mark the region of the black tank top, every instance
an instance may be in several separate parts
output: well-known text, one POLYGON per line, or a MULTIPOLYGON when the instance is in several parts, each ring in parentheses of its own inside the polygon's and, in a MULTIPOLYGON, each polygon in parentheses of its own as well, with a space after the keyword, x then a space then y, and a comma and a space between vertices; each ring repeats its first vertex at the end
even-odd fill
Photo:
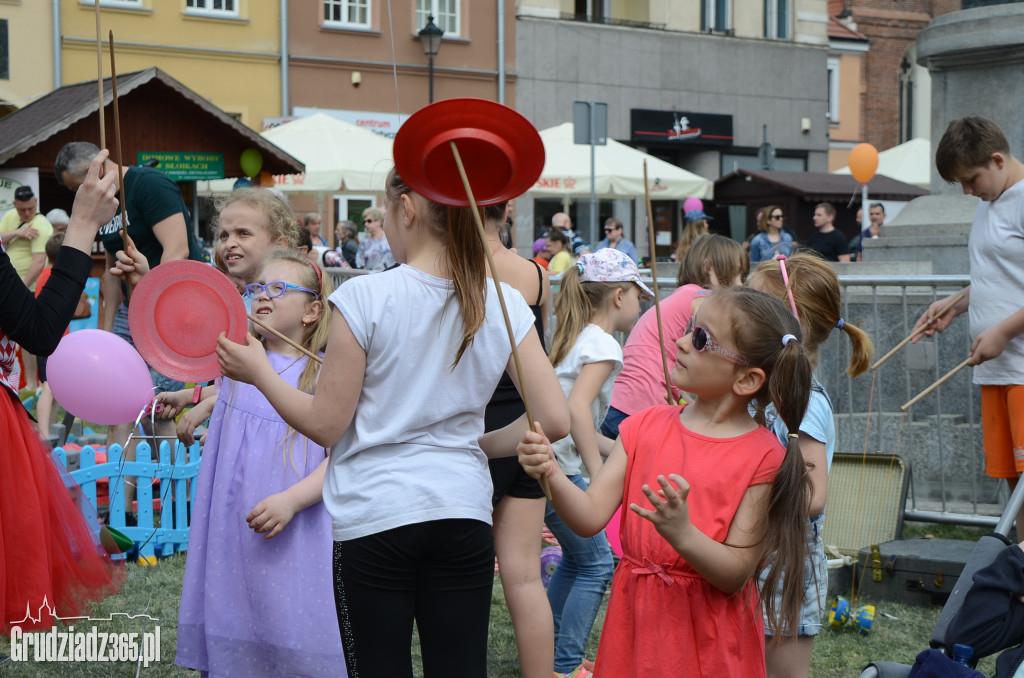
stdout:
MULTIPOLYGON (((525 407, 517 389, 509 376, 506 372, 501 378, 485 410, 485 431, 492 431, 507 425, 522 415, 525 411, 525 407)), ((535 325, 542 347, 546 348, 544 340, 543 315, 541 304, 543 292, 543 271, 537 263, 531 261, 537 269, 539 285, 538 297, 536 303, 529 306, 535 317, 535 325)))

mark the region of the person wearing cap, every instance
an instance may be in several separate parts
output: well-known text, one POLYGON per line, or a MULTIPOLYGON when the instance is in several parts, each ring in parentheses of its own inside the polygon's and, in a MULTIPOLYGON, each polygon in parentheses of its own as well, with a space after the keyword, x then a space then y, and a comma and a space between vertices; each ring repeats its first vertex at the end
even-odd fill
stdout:
POLYGON ((51 224, 53 228, 54 234, 66 232, 67 226, 70 220, 69 216, 65 210, 58 208, 56 208, 46 213, 46 218, 51 224))
POLYGON ((546 239, 542 237, 535 240, 533 244, 533 257, 531 260, 539 265, 542 269, 547 270, 550 262, 550 256, 546 249, 546 239))
POLYGON ((621 251, 628 256, 636 263, 639 259, 635 245, 630 241, 624 237, 624 230, 622 220, 616 217, 612 217, 607 219, 604 225, 605 238, 600 241, 594 251, 598 251, 604 248, 612 248, 621 251))
MULTIPOLYGON (((573 485, 585 490, 602 469, 602 458, 611 452, 615 441, 598 433, 597 428, 607 412, 612 395, 615 377, 623 368, 623 351, 613 333, 630 331, 639 317, 641 298, 654 296, 641 280, 636 263, 621 251, 606 248, 582 255, 565 273, 555 305, 556 326, 548 354, 568 403, 570 415, 570 435, 554 442, 551 449, 559 466, 573 485)), ((562 560, 549 581, 547 591, 552 610, 555 634, 554 673, 555 677, 588 678, 593 675, 585 655, 586 644, 615 566, 605 531, 601 530, 584 537, 574 533, 549 502, 544 520, 562 548, 562 560)))
POLYGON ((20 277, 31 290, 35 291, 35 283, 46 263, 45 244, 53 233, 52 224, 37 210, 38 202, 31 186, 22 185, 17 188, 14 195, 14 208, 6 213, 0 221, 0 239, 20 277))
POLYGON ((700 209, 694 209, 685 213, 683 230, 678 247, 675 253, 677 261, 681 263, 685 260, 686 253, 694 242, 700 237, 709 233, 709 227, 708 223, 712 218, 710 217, 700 209))
POLYGON ((836 213, 834 206, 826 202, 816 205, 812 218, 814 226, 817 231, 804 243, 807 247, 816 251, 826 260, 834 262, 847 262, 851 260, 848 243, 842 233, 835 229, 834 224, 836 213))

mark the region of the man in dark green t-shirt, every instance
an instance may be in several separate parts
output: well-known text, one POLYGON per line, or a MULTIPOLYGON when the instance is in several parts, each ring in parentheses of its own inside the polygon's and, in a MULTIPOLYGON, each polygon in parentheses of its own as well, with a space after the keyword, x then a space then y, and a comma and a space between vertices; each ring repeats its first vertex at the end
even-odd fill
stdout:
MULTIPOLYGON (((146 256, 151 268, 165 262, 180 259, 202 260, 202 250, 190 227, 191 218, 176 183, 160 170, 144 167, 130 167, 125 171, 124 180, 126 190, 119 193, 119 200, 124 194, 128 223, 128 232, 140 252, 146 256)), ((55 173, 59 182, 74 192, 84 180, 88 165, 99 149, 89 142, 71 142, 62 148, 55 162, 55 173)), ((116 265, 116 253, 122 249, 121 226, 121 214, 119 210, 113 219, 100 230, 100 236, 107 254, 107 269, 116 265)), ((106 271, 103 278, 103 291, 107 302, 100 328, 112 331, 118 304, 109 302, 123 291, 114 284, 118 281, 106 271)), ((118 172, 118 165, 108 158, 105 163, 104 172, 118 172)))
MULTIPOLYGON (((146 167, 129 167, 124 174, 124 190, 119 191, 118 198, 124 201, 128 224, 127 232, 137 248, 147 259, 151 268, 169 261, 184 259, 202 260, 202 250, 192 230, 190 215, 177 184, 161 171, 146 167)), ((131 342, 127 318, 128 289, 108 272, 116 263, 116 253, 123 248, 120 209, 113 219, 100 229, 100 237, 106 251, 107 267, 100 282, 105 302, 100 328, 111 331, 131 342)), ((90 161, 100 150, 90 142, 71 142, 62 147, 55 161, 55 174, 58 181, 73 192, 83 183, 90 161)), ((158 391, 183 389, 184 384, 159 373, 151 367, 150 372, 158 391)), ((110 427, 107 443, 123 443, 128 437, 134 422, 110 427)), ((157 421, 156 434, 162 436, 174 436, 174 420, 157 421)), ((118 165, 108 158, 105 162, 103 172, 119 173, 118 165)), ((125 450, 126 459, 135 460, 134 444, 125 450)), ((126 486, 126 500, 130 509, 132 498, 131 486, 126 486)))

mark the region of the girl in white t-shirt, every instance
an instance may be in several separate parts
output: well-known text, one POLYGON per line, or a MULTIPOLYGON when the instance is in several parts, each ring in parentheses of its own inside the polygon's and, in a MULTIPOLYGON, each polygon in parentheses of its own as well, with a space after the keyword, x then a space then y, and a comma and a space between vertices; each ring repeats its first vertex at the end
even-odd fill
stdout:
MULTIPOLYGON (((478 677, 486 674, 488 624, 494 560, 491 526, 491 485, 486 456, 512 455, 528 427, 525 416, 505 428, 484 434, 484 408, 504 371, 519 385, 494 284, 486 275, 486 254, 469 209, 444 207, 415 194, 393 170, 387 179, 385 231, 398 267, 347 281, 329 299, 332 309, 330 337, 316 394, 305 394, 287 384, 270 366, 260 344, 251 338, 244 347, 222 338, 217 349, 225 375, 259 387, 287 424, 313 441, 332 448, 323 488, 324 504, 332 518, 335 601, 349 675, 412 677, 411 640, 414 620, 419 633, 424 677, 478 677)), ((533 326, 535 318, 520 293, 502 286, 532 405, 545 432, 553 426, 555 439, 568 433, 569 419, 565 399, 533 326)))
MULTIPOLYGON (((554 443, 556 457, 562 469, 573 483, 586 490, 587 483, 582 474, 583 466, 591 479, 597 475, 614 442, 596 431, 608 408, 615 376, 622 368, 622 349, 611 333, 629 331, 637 320, 640 310, 640 297, 653 295, 641 281, 635 261, 616 249, 606 248, 582 255, 576 265, 565 271, 555 306, 557 327, 552 340, 550 359, 568 400, 571 421, 570 436, 554 443)), ((561 521, 549 502, 544 519, 562 548, 562 558, 548 585, 548 596, 555 620, 555 675, 589 676, 589 662, 585 662, 585 648, 605 591, 613 573, 612 554, 604 531, 590 538, 579 537, 561 521)))

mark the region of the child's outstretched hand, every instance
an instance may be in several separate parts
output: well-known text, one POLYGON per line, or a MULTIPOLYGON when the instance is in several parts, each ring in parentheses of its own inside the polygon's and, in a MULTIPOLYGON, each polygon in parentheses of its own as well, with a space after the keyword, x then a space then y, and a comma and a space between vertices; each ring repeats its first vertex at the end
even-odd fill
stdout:
POLYGON ((124 234, 125 248, 116 252, 116 265, 110 269, 110 273, 116 277, 123 279, 129 286, 136 286, 140 280, 150 269, 147 258, 139 251, 130 237, 124 234))
POLYGON ((157 394, 156 401, 163 406, 156 416, 159 419, 174 419, 182 411, 191 404, 192 393, 191 389, 176 391, 165 391, 157 394))
POLYGON ((657 479, 661 487, 656 494, 647 484, 642 486, 642 490, 654 508, 652 510, 644 508, 635 503, 631 503, 629 508, 638 515, 652 522, 659 534, 678 551, 677 545, 683 541, 687 529, 690 525, 688 504, 686 500, 690 487, 687 481, 678 474, 671 474, 668 479, 663 475, 658 475, 657 479), (670 478, 676 487, 669 483, 670 478))
POLYGON ((298 509, 294 502, 289 499, 285 492, 269 495, 253 509, 246 518, 249 527, 257 533, 270 533, 265 535, 264 539, 268 540, 278 535, 287 525, 291 521, 298 509))
POLYGON ((270 364, 267 358, 265 349, 260 341, 250 334, 246 334, 246 344, 237 344, 226 337, 224 332, 218 338, 218 345, 216 350, 220 367, 223 374, 233 380, 246 383, 255 384, 256 377, 261 369, 270 369, 270 364))
POLYGON ((179 440, 187 447, 192 445, 195 441, 194 432, 203 422, 210 418, 216 403, 216 398, 205 398, 193 407, 180 418, 177 424, 176 432, 179 440))
POLYGON ((540 426, 539 422, 534 423, 539 432, 530 430, 524 433, 523 438, 517 446, 517 453, 520 464, 531 477, 538 479, 544 476, 549 476, 553 473, 556 463, 551 445, 540 426))
POLYGON ((195 441, 194 432, 205 419, 205 417, 200 418, 200 416, 194 415, 196 409, 192 409, 184 414, 178 422, 176 428, 176 433, 179 441, 187 447, 191 446, 195 441))

